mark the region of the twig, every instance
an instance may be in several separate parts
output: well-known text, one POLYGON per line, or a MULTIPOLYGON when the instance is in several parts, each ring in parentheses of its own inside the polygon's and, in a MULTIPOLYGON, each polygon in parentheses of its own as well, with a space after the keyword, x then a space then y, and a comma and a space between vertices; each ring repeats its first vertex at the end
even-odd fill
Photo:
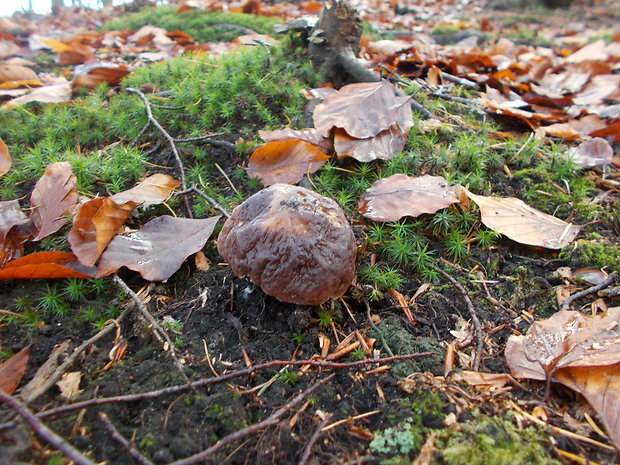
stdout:
POLYGON ((230 213, 223 207, 214 199, 207 195, 202 191, 194 186, 189 188, 175 193, 175 195, 182 195, 187 194, 193 192, 199 195, 205 199, 210 204, 228 218, 230 218, 230 213))
POLYGON ((83 351, 94 344, 117 328, 118 323, 124 319, 131 309, 133 305, 128 305, 118 318, 105 326, 97 333, 74 350, 71 355, 66 358, 62 364, 58 366, 52 375, 37 389, 31 392, 24 401, 24 404, 27 405, 37 399, 55 385, 67 368, 68 368, 73 364, 83 351))
POLYGON ((581 298, 597 292, 609 286, 614 283, 617 277, 617 273, 613 272, 602 282, 596 285, 582 291, 576 293, 568 297, 562 304, 560 310, 568 310, 571 306, 573 302, 581 298))
POLYGON ((13 397, 5 393, 0 388, 0 402, 4 403, 12 409, 27 422, 35 433, 43 440, 56 449, 60 451, 68 458, 78 465, 96 465, 93 461, 85 457, 76 449, 70 444, 40 421, 33 413, 28 410, 26 406, 13 397))
POLYGON ((134 139, 130 142, 129 147, 130 148, 131 148, 135 147, 137 143, 140 138, 146 131, 150 125, 150 119, 141 129, 134 139))
POLYGON ((318 426, 309 440, 305 447, 303 454, 299 463, 299 465, 305 465, 310 457, 311 452, 312 448, 319 438, 322 431, 325 426, 332 417, 331 413, 325 416, 325 417, 318 426))
POLYGON ((101 421, 113 440, 119 443, 132 458, 141 465, 154 465, 154 463, 147 458, 126 439, 112 423, 106 413, 101 410, 98 415, 101 421))
POLYGON ((447 73, 442 71, 441 76, 448 81, 450 81, 463 86, 466 87, 473 89, 477 89, 478 85, 474 82, 467 79, 458 77, 447 73))
POLYGON ((483 336, 480 322, 472 302, 467 292, 467 290, 450 275, 439 267, 434 266, 434 269, 452 283, 462 295, 465 301, 473 323, 475 329, 476 339, 477 339, 476 350, 472 367, 474 371, 478 371, 480 367, 481 356, 483 348, 483 336))
POLYGON ((117 274, 113 274, 113 282, 124 292, 129 295, 144 317, 152 327, 153 331, 166 341, 168 347, 168 351, 178 370, 189 385, 190 381, 182 367, 184 366, 180 362, 176 354, 173 343, 168 335, 151 314, 141 300, 117 274))
POLYGON ((149 122, 155 126, 169 143, 178 165, 180 172, 181 187, 183 190, 187 188, 186 184, 184 167, 175 143, 174 139, 161 125, 154 117, 152 113, 151 105, 144 93, 137 89, 129 87, 125 91, 137 95, 141 100, 145 106, 149 122))
POLYGON ((131 402, 159 397, 168 394, 173 394, 191 389, 222 383, 238 377, 248 376, 258 371, 279 366, 303 366, 308 365, 323 368, 353 368, 373 364, 382 364, 394 361, 399 361, 431 356, 433 352, 424 352, 415 354, 401 355, 375 359, 368 359, 350 362, 334 362, 310 360, 276 360, 255 365, 251 367, 222 375, 218 377, 206 378, 194 381, 189 384, 176 385, 156 390, 139 393, 91 399, 62 406, 39 413, 37 416, 41 418, 62 414, 88 407, 121 402, 131 402))
POLYGON ((317 389, 328 382, 335 377, 335 373, 333 373, 313 384, 304 391, 296 396, 277 410, 264 420, 223 437, 212 446, 198 453, 183 459, 172 462, 168 465, 191 465, 202 461, 224 447, 234 442, 247 437, 265 428, 276 424, 280 419, 283 416, 303 400, 311 395, 317 389))

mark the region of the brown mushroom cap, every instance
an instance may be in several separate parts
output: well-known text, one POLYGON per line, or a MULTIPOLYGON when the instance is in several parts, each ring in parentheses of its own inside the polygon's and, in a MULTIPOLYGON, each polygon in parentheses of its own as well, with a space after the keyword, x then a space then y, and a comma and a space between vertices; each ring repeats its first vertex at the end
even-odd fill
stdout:
POLYGON ((353 281, 355 270, 356 244, 353 232, 342 210, 336 202, 305 188, 284 184, 275 184, 252 196, 234 209, 219 235, 217 245, 219 253, 230 265, 234 274, 239 277, 247 277, 267 294, 288 302, 306 305, 319 305, 331 298, 342 296, 353 281))

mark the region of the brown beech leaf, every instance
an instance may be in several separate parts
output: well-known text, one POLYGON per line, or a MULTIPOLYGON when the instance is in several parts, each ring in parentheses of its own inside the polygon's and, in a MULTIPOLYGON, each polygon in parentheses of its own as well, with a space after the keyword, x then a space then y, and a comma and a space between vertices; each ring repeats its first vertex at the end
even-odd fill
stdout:
POLYGON ((117 203, 125 203, 129 201, 135 202, 143 207, 161 204, 169 198, 173 190, 181 183, 170 176, 165 174, 158 173, 148 177, 132 188, 122 192, 113 195, 108 198, 117 203))
POLYGON ((533 323, 525 336, 511 336, 506 344, 505 355, 509 367, 514 377, 553 381, 561 383, 582 394, 601 417, 616 447, 620 449, 620 361, 620 307, 615 307, 602 314, 594 316, 586 315, 576 311, 561 311, 546 320, 533 323))
POLYGON ((17 279, 40 279, 63 278, 91 278, 95 277, 96 269, 92 267, 86 267, 79 262, 74 254, 66 252, 38 252, 7 262, 0 271, 0 280, 17 279))
POLYGON ((603 166, 611 163, 614 153, 612 146, 604 139, 598 137, 582 143, 569 153, 569 156, 573 158, 576 164, 583 168, 590 168, 598 166, 603 166))
POLYGON ((330 139, 322 135, 314 128, 308 128, 297 130, 289 128, 285 128, 280 130, 259 130, 259 135, 266 143, 275 141, 298 140, 306 142, 316 146, 325 152, 331 149, 331 143, 330 139))
POLYGON ((0 364, 0 390, 4 391, 6 394, 11 395, 17 388, 25 372, 29 357, 30 344, 22 349, 0 364))
POLYGON ((32 226, 31 220, 24 214, 17 200, 0 201, 0 267, 5 261, 17 258, 23 253, 23 243, 30 238, 32 226))
POLYGON ((73 225, 68 234, 68 240, 74 253, 82 264, 88 266, 93 266, 112 238, 121 232, 120 229, 126 220, 131 214, 137 204, 132 201, 119 204, 108 198, 103 197, 90 200, 81 206, 78 213, 73 220, 73 225))
POLYGON ((5 104, 3 108, 8 109, 12 109, 29 102, 56 103, 66 102, 71 99, 72 89, 70 83, 66 82, 66 83, 50 85, 37 88, 31 92, 13 99, 5 104))
POLYGON ((0 83, 8 81, 18 81, 37 80, 37 74, 31 69, 27 67, 19 65, 11 64, 0 64, 0 83))
POLYGON ((330 158, 314 146, 306 142, 298 140, 287 140, 270 142, 256 149, 252 154, 248 162, 247 172, 250 177, 259 178, 263 185, 268 186, 279 183, 295 184, 302 180, 305 174, 315 172, 330 158))
POLYGON ((467 196, 477 204, 480 209, 482 223, 489 228, 510 238, 519 243, 551 249, 559 249, 568 245, 576 238, 582 227, 573 225, 557 218, 539 211, 529 206, 519 199, 515 198, 500 198, 480 196, 466 191, 467 196))
POLYGON ((0 137, 0 176, 6 173, 10 168, 12 164, 12 160, 7 147, 3 140, 0 137))
POLYGON ((32 240, 39 240, 55 232, 62 227, 66 220, 66 216, 77 203, 78 197, 76 186, 76 178, 71 169, 70 162, 57 162, 47 166, 43 175, 37 182, 31 195, 31 206, 33 210, 31 216, 37 233, 32 240))
POLYGON ((334 147, 339 159, 348 156, 356 159, 361 162, 369 162, 378 159, 389 159, 395 156, 404 148, 406 141, 406 136, 397 125, 392 125, 389 129, 382 131, 374 137, 363 139, 354 138, 348 135, 344 130, 339 128, 335 130, 334 141, 334 147))
POLYGON ((168 216, 160 216, 151 220, 142 228, 138 231, 124 236, 116 236, 110 243, 100 258, 98 269, 98 276, 106 276, 124 266, 140 273, 143 278, 150 281, 161 281, 167 279, 175 273, 186 258, 202 248, 210 236, 220 216, 204 219, 195 219, 179 218, 168 216))
POLYGON ((334 126, 344 129, 352 137, 362 139, 373 137, 396 124, 406 135, 413 125, 413 121, 408 96, 396 96, 394 87, 386 79, 376 83, 358 83, 345 86, 334 93, 327 95, 321 104, 316 107, 313 114, 314 125, 322 135, 326 136, 334 126))
POLYGON ((448 183, 443 177, 426 175, 418 177, 411 177, 404 174, 397 174, 375 182, 358 201, 358 210, 366 217, 379 222, 396 221, 406 215, 415 217, 425 213, 433 213, 450 205, 458 202, 457 196, 449 187, 448 183))
POLYGON ((94 67, 89 67, 84 73, 76 76, 71 83, 72 88, 85 87, 94 88, 104 82, 113 85, 119 84, 122 78, 129 74, 130 72, 126 65, 118 65, 114 63, 105 63, 94 67))

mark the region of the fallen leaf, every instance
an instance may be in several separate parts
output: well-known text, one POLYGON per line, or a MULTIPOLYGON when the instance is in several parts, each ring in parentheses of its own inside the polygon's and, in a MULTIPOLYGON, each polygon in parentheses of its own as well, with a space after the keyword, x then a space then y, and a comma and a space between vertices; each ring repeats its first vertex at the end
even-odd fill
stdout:
POLYGON ((7 262, 0 271, 0 280, 17 279, 40 279, 63 278, 94 278, 97 269, 81 265, 74 254, 66 252, 38 252, 7 262))
POLYGON ((25 372, 29 357, 30 344, 26 346, 6 360, 0 364, 0 390, 4 391, 6 394, 11 395, 17 388, 25 372))
POLYGON ((295 130, 290 128, 285 128, 280 130, 259 130, 259 136, 266 142, 293 140, 300 140, 316 146, 325 152, 331 149, 331 144, 330 140, 321 134, 314 128, 307 128, 299 130, 295 130))
POLYGON ((60 103, 70 101, 72 92, 71 84, 67 82, 68 83, 57 84, 40 87, 25 95, 13 99, 5 104, 3 108, 6 109, 12 109, 29 102, 54 103, 60 103))
POLYGON ((497 388, 502 388, 511 381, 511 376, 504 373, 488 373, 464 370, 452 375, 452 380, 463 381, 472 386, 491 386, 497 388))
POLYGON ((197 270, 203 271, 207 271, 210 267, 210 262, 209 260, 202 251, 198 251, 196 254, 195 259, 195 263, 197 270))
POLYGON ((82 390, 79 389, 79 385, 82 377, 82 373, 78 371, 74 372, 70 372, 63 374, 60 380, 56 384, 60 391, 61 396, 65 398, 67 401, 71 401, 77 398, 81 394, 82 390))
POLYGON ((37 74, 31 69, 27 67, 19 65, 11 64, 0 64, 0 83, 8 81, 20 81, 33 80, 37 79, 37 74))
POLYGON ((342 129, 336 129, 334 136, 334 147, 339 159, 348 156, 356 159, 361 162, 369 162, 378 159, 389 159, 394 157, 404 148, 407 137, 397 125, 392 125, 389 129, 382 131, 374 137, 363 139, 359 139, 351 137, 342 129))
POLYGON ((30 239, 32 222, 23 212, 17 200, 0 201, 0 267, 5 261, 14 259, 19 257, 23 251, 23 243, 30 239))
POLYGON ((177 218, 169 216, 161 216, 151 220, 139 231, 123 236, 116 236, 110 243, 100 258, 98 269, 98 276, 106 276, 124 266, 140 273, 143 278, 150 281, 161 281, 167 279, 175 273, 186 258, 202 248, 210 236, 220 216, 204 219, 197 219, 177 218))
POLYGON ((620 373, 620 307, 614 307, 599 315, 594 316, 586 315, 576 311, 560 311, 548 319, 533 323, 525 336, 511 336, 506 344, 505 355, 509 368, 515 377, 559 382, 582 394, 601 417, 616 447, 620 449, 620 373))
POLYGON ((482 223, 489 228, 508 237, 517 242, 524 244, 552 249, 559 249, 567 246, 575 239, 582 227, 573 225, 557 218, 539 211, 529 206, 519 199, 515 198, 500 198, 480 196, 466 191, 467 196, 477 204, 480 209, 482 223))
POLYGON ((311 144, 298 140, 270 142, 256 149, 252 154, 248 162, 247 172, 250 177, 259 179, 263 185, 268 186, 278 183, 296 184, 308 173, 315 173, 330 157, 311 144))
POLYGON ((123 77, 127 76, 130 72, 126 65, 116 65, 114 66, 99 66, 91 68, 83 74, 80 74, 75 77, 71 83, 72 88, 85 87, 94 88, 104 82, 113 85, 118 85, 123 77))
POLYGON ((569 153, 569 155, 575 162, 579 166, 583 168, 589 168, 607 165, 611 163, 614 153, 612 146, 604 139, 598 137, 582 143, 569 153))
POLYGON ((88 266, 94 265, 113 237, 120 233, 122 225, 131 214, 137 204, 131 200, 121 205, 108 198, 101 197, 90 200, 82 205, 73 220, 73 225, 67 236, 73 252, 82 264, 88 266))
POLYGON ((362 139, 373 137, 395 124, 406 135, 413 125, 413 120, 408 96, 396 96, 394 87, 386 80, 375 83, 358 83, 345 86, 337 91, 326 96, 322 103, 316 107, 313 114, 314 126, 322 135, 326 136, 334 126, 344 129, 348 135, 355 138, 362 139))
POLYGON ((181 183, 170 176, 165 174, 158 173, 148 177, 132 188, 122 192, 113 195, 108 198, 117 203, 125 203, 129 201, 133 201, 143 207, 151 206, 160 204, 164 202, 170 197, 173 190, 181 183))
POLYGON ((0 176, 8 172, 12 164, 12 160, 7 147, 3 140, 0 137, 0 176))
POLYGON ((78 199, 75 176, 72 172, 70 162, 57 162, 47 166, 43 175, 37 182, 31 195, 31 206, 33 210, 30 216, 36 229, 36 234, 32 240, 37 241, 55 232, 63 226, 66 220, 66 216, 76 204, 78 199))
POLYGON ((449 187, 448 183, 443 177, 426 175, 418 177, 411 177, 404 174, 397 174, 375 182, 358 201, 358 210, 366 217, 379 222, 396 221, 406 215, 415 217, 425 213, 433 213, 450 205, 458 202, 456 195, 449 187))

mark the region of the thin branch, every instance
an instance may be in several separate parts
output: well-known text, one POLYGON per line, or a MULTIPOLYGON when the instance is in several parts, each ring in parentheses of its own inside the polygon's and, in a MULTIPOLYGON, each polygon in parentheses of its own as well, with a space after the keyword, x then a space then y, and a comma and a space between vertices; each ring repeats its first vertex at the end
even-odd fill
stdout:
POLYGON ((309 440, 305 447, 303 454, 299 463, 299 465, 305 465, 307 462, 309 460, 312 448, 319 438, 322 431, 325 426, 332 417, 332 415, 328 413, 318 426, 309 440))
POLYGON ((561 310, 568 310, 571 306, 573 302, 579 299, 589 295, 597 292, 609 286, 614 283, 617 277, 617 273, 613 272, 602 282, 597 285, 591 287, 582 291, 576 293, 570 296, 563 302, 561 306, 561 310))
POLYGON ((258 371, 279 366, 312 366, 322 368, 354 368, 366 365, 377 364, 383 364, 394 361, 400 361, 423 357, 432 356, 433 352, 424 352, 415 354, 401 355, 375 359, 369 359, 351 362, 334 362, 310 360, 276 360, 255 365, 251 367, 222 375, 218 377, 206 378, 194 381, 189 384, 176 385, 152 391, 148 391, 140 393, 98 398, 91 399, 62 406, 39 413, 37 416, 41 418, 63 414, 84 408, 112 403, 129 402, 155 398, 169 394, 174 394, 192 389, 226 382, 239 377, 248 376, 258 371))
POLYGON ((212 446, 198 453, 183 459, 172 462, 168 465, 192 465, 202 461, 211 456, 222 448, 235 442, 250 436, 261 430, 278 423, 281 418, 298 404, 312 394, 317 389, 328 382, 335 377, 335 373, 333 373, 313 384, 304 391, 296 396, 277 410, 264 420, 260 422, 223 437, 212 446))
POLYGON ((202 191, 194 186, 189 188, 175 193, 175 195, 182 195, 187 194, 193 192, 199 195, 205 199, 210 204, 228 218, 230 218, 230 213, 214 199, 207 195, 202 191))
POLYGON ((111 421, 105 412, 100 411, 98 415, 101 421, 113 440, 119 443, 132 458, 141 465, 154 465, 154 463, 147 458, 126 439, 118 430, 111 421))
POLYGON ((447 73, 442 71, 441 76, 448 81, 450 81, 463 86, 466 87, 473 89, 477 89, 479 85, 474 82, 467 79, 458 77, 447 73))
POLYGON ((43 440, 56 449, 62 452, 68 458, 78 465, 95 465, 95 463, 82 455, 79 451, 40 421, 33 413, 28 410, 26 406, 13 397, 5 393, 0 388, 0 402, 4 403, 13 410, 27 422, 35 433, 43 440))
POLYGON ((23 403, 27 405, 37 399, 52 387, 53 387, 63 374, 77 359, 81 353, 117 328, 117 326, 125 317, 130 311, 133 305, 128 305, 118 318, 106 325, 96 334, 76 348, 69 357, 66 358, 62 364, 58 366, 52 375, 38 388, 30 393, 23 403))
POLYGON ((467 290, 450 275, 439 267, 434 267, 435 270, 451 282, 457 289, 463 297, 465 301, 473 323, 477 340, 476 351, 472 367, 474 371, 478 371, 480 367, 481 356, 483 348, 483 338, 480 320, 479 320, 472 302, 467 292, 467 290))
POLYGON ((140 299, 118 275, 114 273, 113 278, 114 283, 124 292, 129 295, 144 317, 152 327, 153 331, 166 341, 168 347, 168 351, 178 370, 189 385, 190 382, 176 354, 173 343, 167 333, 155 319, 148 310, 144 304, 140 299))
POLYGON ((141 100, 145 106, 148 119, 160 132, 169 143, 178 165, 180 176, 181 186, 183 190, 187 188, 186 183, 184 166, 177 148, 174 139, 161 125, 154 117, 152 113, 151 105, 144 93, 137 89, 129 87, 125 91, 137 95, 141 100))

